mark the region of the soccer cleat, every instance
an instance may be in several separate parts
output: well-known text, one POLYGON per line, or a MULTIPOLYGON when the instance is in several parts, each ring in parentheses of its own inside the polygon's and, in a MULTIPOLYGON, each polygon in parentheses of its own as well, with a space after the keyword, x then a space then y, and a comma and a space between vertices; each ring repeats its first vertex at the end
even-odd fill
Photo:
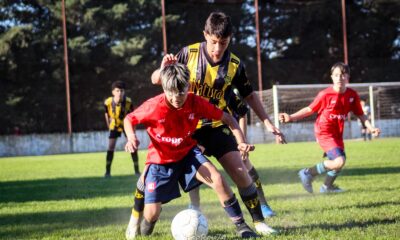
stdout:
POLYGON ((333 186, 329 187, 324 184, 320 187, 320 193, 339 193, 344 192, 344 190, 340 188, 336 185, 331 185, 333 186))
POLYGON ((135 239, 136 236, 140 235, 140 224, 142 220, 142 215, 141 213, 139 217, 134 217, 136 216, 131 215, 130 220, 127 227, 125 235, 127 240, 130 240, 135 239))
POLYGON ((104 178, 111 178, 111 174, 107 172, 104 174, 104 178))
POLYGON ((271 209, 269 205, 266 204, 265 206, 264 204, 262 205, 261 206, 262 213, 264 218, 268 218, 271 217, 276 216, 276 213, 271 209))
POLYGON ((267 223, 261 222, 255 222, 255 228, 257 233, 264 236, 273 235, 278 233, 277 231, 266 224, 267 223))
POLYGON ((313 193, 312 183, 313 179, 312 175, 306 172, 306 169, 301 169, 298 173, 298 175, 300 179, 305 190, 310 193, 313 193))
POLYGON ((242 238, 255 238, 259 237, 244 221, 243 223, 237 224, 236 225, 236 230, 237 236, 241 237, 242 238))

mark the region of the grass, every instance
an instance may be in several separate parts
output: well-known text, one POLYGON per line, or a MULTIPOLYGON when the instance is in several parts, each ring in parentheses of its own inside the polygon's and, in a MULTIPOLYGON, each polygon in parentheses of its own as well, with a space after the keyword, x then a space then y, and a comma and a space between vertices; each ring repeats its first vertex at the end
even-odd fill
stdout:
MULTIPOLYGON (((251 154, 251 160, 258 170, 271 206, 279 215, 266 221, 280 231, 280 235, 267 238, 276 239, 400 239, 400 139, 379 139, 371 142, 351 141, 346 142, 348 160, 344 171, 337 181, 347 192, 327 195, 305 193, 298 180, 297 171, 301 168, 312 166, 320 161, 322 153, 316 143, 293 143, 286 145, 262 144, 256 146, 256 151, 251 154)), ((111 179, 104 179, 105 153, 95 153, 26 157, 0 158, 0 239, 124 239, 125 228, 128 222, 132 203, 132 194, 137 178, 133 176, 132 163, 127 153, 117 152, 114 159, 111 179)), ((209 222, 209 239, 235 239, 234 230, 212 191, 205 187, 201 187, 202 209, 209 222)), ((185 209, 189 199, 185 193, 182 197, 164 206, 161 218, 151 237, 138 239, 172 239, 170 232, 170 224, 173 217, 178 211, 185 209)), ((314 190, 317 191, 323 180, 322 176, 314 182, 314 190)), ((146 152, 141 151, 139 157, 142 165, 146 152)), ((249 223, 250 218, 242 206, 249 223)))

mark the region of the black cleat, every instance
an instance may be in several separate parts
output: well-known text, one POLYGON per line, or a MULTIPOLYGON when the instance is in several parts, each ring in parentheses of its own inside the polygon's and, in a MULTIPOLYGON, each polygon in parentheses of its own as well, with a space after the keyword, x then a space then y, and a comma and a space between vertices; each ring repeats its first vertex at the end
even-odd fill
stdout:
POLYGON ((236 230, 237 236, 241 237, 242 238, 258 238, 259 236, 244 222, 236 225, 236 230))

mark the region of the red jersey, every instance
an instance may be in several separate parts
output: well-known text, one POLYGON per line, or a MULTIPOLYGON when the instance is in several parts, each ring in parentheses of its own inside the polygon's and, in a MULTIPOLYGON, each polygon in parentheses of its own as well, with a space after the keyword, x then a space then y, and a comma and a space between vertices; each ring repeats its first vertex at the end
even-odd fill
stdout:
POLYGON ((200 118, 216 119, 220 120, 224 112, 202 98, 191 93, 189 93, 186 101, 180 110, 168 106, 164 94, 159 95, 146 101, 134 111, 126 116, 132 125, 142 124, 146 126, 146 129, 151 141, 149 145, 146 164, 165 164, 179 161, 184 158, 189 151, 197 144, 192 135, 196 129, 197 124, 200 118))
POLYGON ((319 92, 319 93, 314 100, 309 106, 314 113, 315 111, 318 115, 314 128, 317 140, 325 152, 330 150, 335 147, 339 147, 344 149, 343 138, 344 123, 349 112, 352 111, 356 116, 363 115, 363 111, 360 103, 360 99, 356 91, 348 87, 344 93, 339 93, 333 90, 333 87, 329 87, 319 92))

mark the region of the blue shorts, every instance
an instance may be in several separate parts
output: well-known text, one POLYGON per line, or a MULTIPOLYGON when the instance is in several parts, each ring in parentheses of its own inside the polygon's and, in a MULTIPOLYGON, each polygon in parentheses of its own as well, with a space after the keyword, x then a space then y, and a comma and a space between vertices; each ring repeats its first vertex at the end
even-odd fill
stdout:
POLYGON ((337 157, 344 156, 342 157, 346 158, 346 154, 345 154, 344 150, 338 147, 336 147, 326 152, 326 156, 327 156, 329 160, 333 160, 337 158, 337 157))
POLYGON ((196 179, 196 174, 200 166, 209 160, 203 155, 198 147, 193 147, 183 159, 178 162, 167 164, 150 164, 145 174, 145 203, 166 203, 181 196, 179 186, 179 184, 185 193, 202 184, 203 183, 196 179))

